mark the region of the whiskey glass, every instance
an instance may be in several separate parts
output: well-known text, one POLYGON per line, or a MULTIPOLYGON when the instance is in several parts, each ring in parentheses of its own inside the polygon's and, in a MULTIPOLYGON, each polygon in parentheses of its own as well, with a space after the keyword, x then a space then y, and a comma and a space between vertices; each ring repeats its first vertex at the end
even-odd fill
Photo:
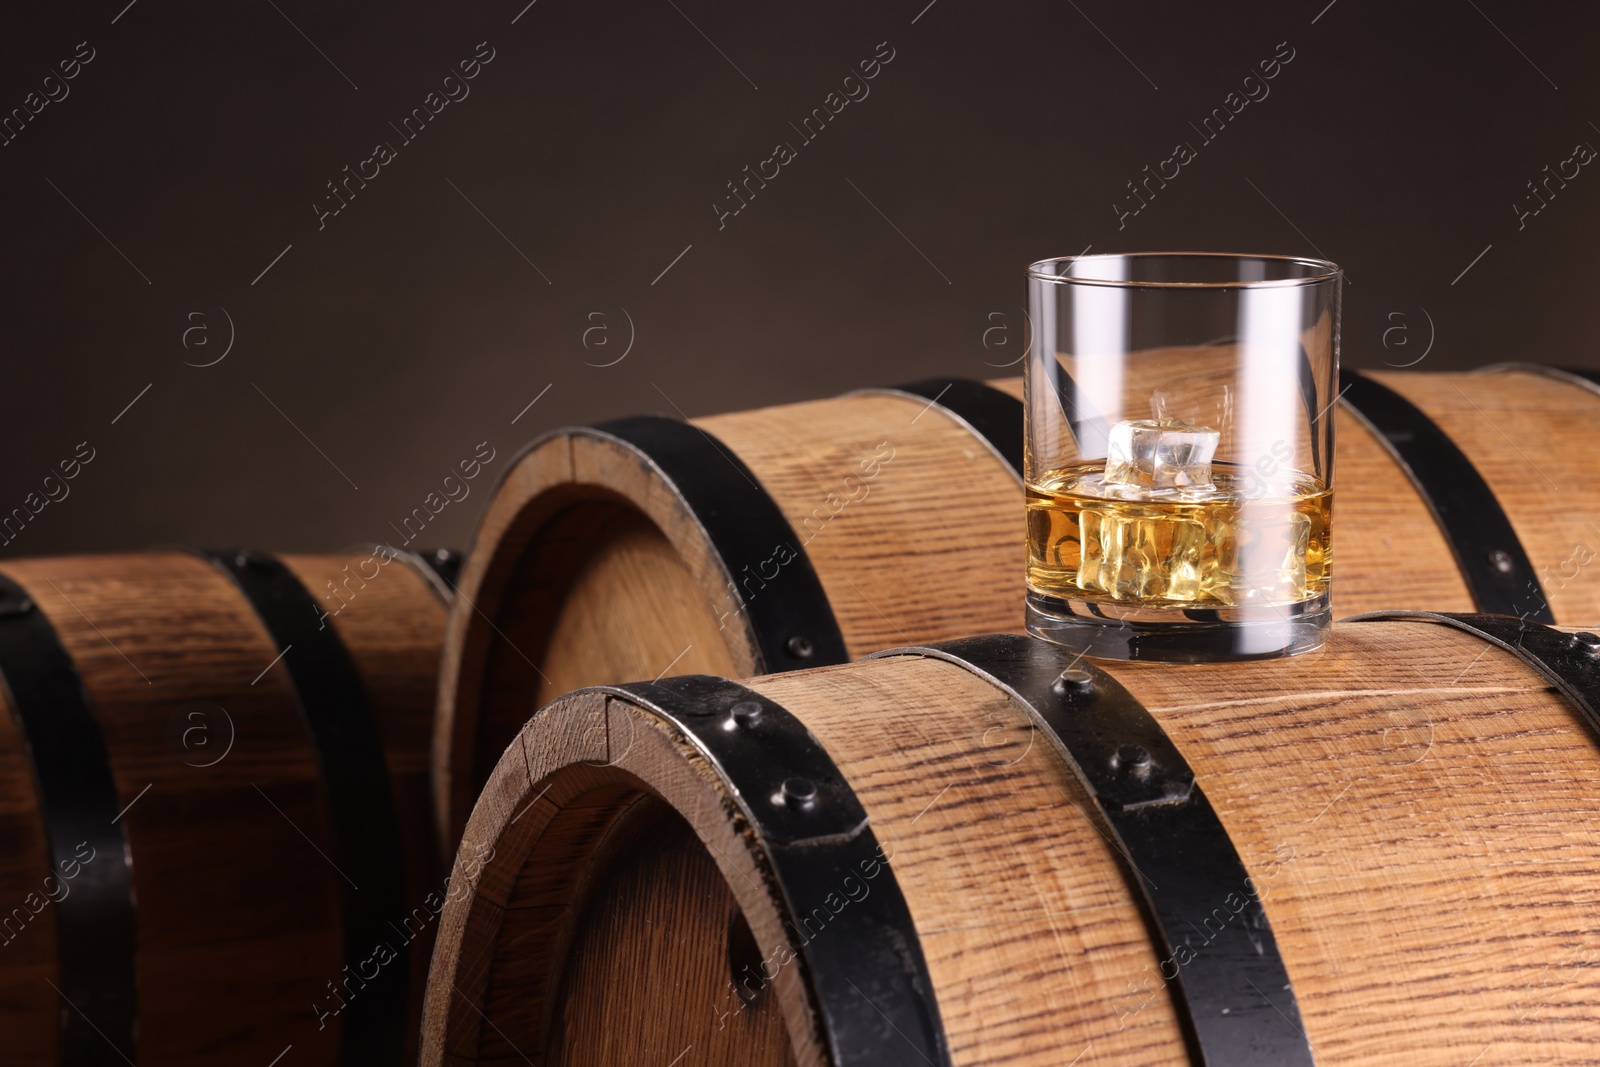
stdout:
POLYGON ((1027 630, 1093 657, 1194 662, 1293 656, 1320 647, 1330 624, 1333 405, 1337 397, 1341 270, 1331 262, 1285 256, 1206 253, 1091 254, 1036 262, 1027 269, 1034 342, 1026 361, 1027 630))

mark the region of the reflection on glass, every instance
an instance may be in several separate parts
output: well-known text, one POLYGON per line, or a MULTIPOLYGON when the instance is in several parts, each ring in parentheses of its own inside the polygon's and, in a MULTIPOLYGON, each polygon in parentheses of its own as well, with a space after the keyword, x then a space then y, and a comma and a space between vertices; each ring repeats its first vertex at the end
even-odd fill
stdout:
POLYGON ((1095 656, 1193 661, 1296 654, 1320 646, 1329 621, 1333 403, 1338 361, 1339 270, 1331 263, 1282 257, 1199 254, 1147 254, 1046 260, 1028 268, 1036 342, 1027 364, 1028 629, 1095 656))

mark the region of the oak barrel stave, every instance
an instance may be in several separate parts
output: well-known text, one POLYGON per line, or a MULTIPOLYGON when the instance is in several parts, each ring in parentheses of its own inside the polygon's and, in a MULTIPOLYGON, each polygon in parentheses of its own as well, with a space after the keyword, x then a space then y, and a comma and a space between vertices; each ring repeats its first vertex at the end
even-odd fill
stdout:
MULTIPOLYGON (((1518 614, 1546 600, 1558 623, 1588 626, 1600 621, 1600 584, 1588 565, 1600 549, 1600 466, 1581 444, 1592 435, 1600 395, 1592 384, 1579 385, 1572 379, 1547 375, 1535 369, 1514 367, 1475 373, 1408 374, 1390 371, 1371 375, 1424 409, 1464 452, 1500 502, 1535 566, 1539 589, 1524 589, 1517 606, 1518 614)), ((1434 606, 1419 602, 1400 606, 1426 608, 1434 606)))
MULTIPOLYGON (((919 395, 870 392, 691 421, 738 458, 786 517, 792 535, 752 558, 722 559, 693 510, 648 457, 593 430, 558 431, 536 442, 512 465, 486 510, 461 577, 464 598, 452 614, 445 646, 434 748, 434 785, 443 847, 452 847, 496 758, 535 708, 572 688, 670 672, 747 676, 793 665, 766 663, 751 619, 764 598, 782 597, 791 553, 811 566, 823 588, 849 655, 993 630, 1021 631, 1023 588, 1022 493, 1014 469, 962 419, 919 395)), ((1600 545, 1600 516, 1588 516, 1574 501, 1600 500, 1600 463, 1589 462, 1582 427, 1600 413, 1596 390, 1524 369, 1476 374, 1381 373, 1373 376, 1433 416, 1484 474, 1529 557, 1557 622, 1600 621, 1600 569, 1586 566, 1585 545, 1600 545), (1560 443, 1561 463, 1549 465, 1556 485, 1512 476, 1521 461, 1511 444, 1546 434, 1560 443)), ((1343 404, 1333 407, 1337 427, 1334 607, 1339 616, 1396 606, 1471 612, 1474 597, 1430 505, 1385 442, 1343 404)), ((1022 379, 1007 379, 992 387, 1021 401, 1022 379)), ((731 466, 713 463, 706 477, 738 478, 731 466)))
MULTIPOLYGON (((52 627, 76 672, 106 750, 131 877, 136 1015, 132 1033, 93 1039, 101 1056, 127 1049, 140 1063, 269 1062, 291 1044, 303 1062, 338 1064, 349 1012, 331 992, 353 957, 344 943, 349 888, 332 862, 342 856, 324 777, 326 756, 313 742, 287 662, 310 649, 280 648, 241 589, 222 569, 197 553, 166 551, 144 554, 11 560, 0 565, 52 627)), ((415 1029, 434 923, 423 902, 430 891, 442 905, 442 872, 434 844, 428 771, 431 712, 446 606, 438 585, 409 557, 378 563, 365 550, 345 555, 280 557, 307 602, 309 626, 336 635, 352 664, 381 748, 375 755, 401 831, 402 894, 430 920, 416 922, 396 1014, 376 1021, 383 1031, 366 1047, 364 1062, 399 1062, 415 1044, 415 1029)), ((0 866, 0 916, 13 919, 0 953, 0 1012, 8 1037, 0 1063, 69 1063, 60 1030, 73 1013, 56 992, 62 905, 50 901, 34 912, 26 899, 50 878, 69 895, 75 888, 48 851, 36 769, 9 689, 0 689, 7 706, 0 729, 0 832, 7 843, 0 866), (20 924, 14 905, 33 915, 20 924)), ((104 853, 82 866, 81 878, 122 862, 104 853)), ((347 988, 365 992, 358 975, 347 988)))
MULTIPOLYGON (((1492 1047, 1494 1063, 1588 1062, 1600 1055, 1600 936, 1592 919, 1600 900, 1600 804, 1591 787, 1600 745, 1578 712, 1524 661, 1465 633, 1417 622, 1342 623, 1325 651, 1287 661, 1184 667, 1116 663, 1107 670, 1154 714, 1194 771, 1251 875, 1281 951, 1319 1064, 1462 1064, 1492 1047)), ((800 940, 768 861, 714 770, 683 735, 623 696, 592 690, 564 697, 534 716, 496 770, 468 826, 466 841, 494 857, 444 915, 426 1015, 423 1064, 491 1062, 527 1055, 540 1064, 647 1061, 694 1047, 707 1063, 825 1063, 803 968, 788 965, 743 1008, 729 998, 733 933, 713 934, 742 914, 765 960, 800 940), (606 832, 665 805, 694 831, 680 842, 657 820, 634 870, 627 850, 606 850, 606 832), (719 893, 703 886, 707 863, 721 875, 719 893), (781 1018, 787 1047, 772 1046, 774 1018, 781 1018)), ((1049 747, 1029 743, 1035 724, 989 683, 957 665, 904 654, 845 666, 762 677, 745 684, 798 716, 835 761, 867 812, 916 924, 954 1064, 1057 1064, 1089 1050, 1097 1063, 1190 1063, 1175 1006, 1127 871, 1075 777, 1049 747)))

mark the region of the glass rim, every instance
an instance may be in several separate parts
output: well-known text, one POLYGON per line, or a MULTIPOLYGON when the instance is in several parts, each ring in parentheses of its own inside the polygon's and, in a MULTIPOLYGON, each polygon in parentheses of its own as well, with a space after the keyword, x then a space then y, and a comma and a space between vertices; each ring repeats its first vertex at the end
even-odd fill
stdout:
POLYGON ((1027 269, 1027 277, 1057 284, 1071 284, 1130 289, 1248 289, 1308 286, 1342 278, 1342 268, 1332 261, 1292 255, 1188 251, 1184 252, 1151 252, 1105 253, 1048 258, 1030 263, 1027 269), (1113 259, 1162 259, 1181 260, 1257 260, 1297 264, 1315 270, 1304 277, 1254 280, 1198 281, 1146 280, 1072 277, 1043 269, 1054 265, 1113 259))

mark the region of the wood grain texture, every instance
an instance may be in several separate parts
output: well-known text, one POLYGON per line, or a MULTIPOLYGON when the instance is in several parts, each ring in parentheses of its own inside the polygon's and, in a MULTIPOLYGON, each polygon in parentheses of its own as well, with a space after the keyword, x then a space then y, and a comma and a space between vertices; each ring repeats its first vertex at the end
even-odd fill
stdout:
MULTIPOLYGON (((446 847, 458 838, 474 797, 504 747, 543 700, 580 685, 696 671, 743 677, 759 670, 760 656, 734 581, 764 560, 722 561, 695 517, 653 466, 613 440, 575 431, 545 438, 513 465, 488 506, 463 572, 443 665, 435 746, 435 786, 446 847), (655 532, 619 515, 617 506, 633 509, 655 532), (663 566, 669 547, 678 565, 663 566)), ((1014 473, 965 427, 938 408, 898 395, 867 394, 694 420, 748 464, 783 512, 822 582, 853 656, 892 644, 940 639, 999 625, 1022 626, 1022 491, 1014 473)))
MULTIPOLYGON (((440 888, 443 866, 434 831, 430 752, 441 643, 449 608, 428 577, 410 559, 363 551, 349 555, 284 555, 280 559, 327 609, 341 608, 327 620, 350 655, 359 676, 383 751, 405 851, 406 897, 414 906, 440 888)), ((413 912, 414 922, 407 922, 410 998, 407 1020, 419 1020, 436 925, 427 912, 413 912)), ((406 1062, 414 1060, 416 1034, 408 1032, 406 1062)))
POLYGON ((433 784, 442 849, 453 851, 477 792, 516 731, 542 702, 601 673, 610 681, 655 678, 666 670, 744 675, 758 670, 756 642, 729 590, 733 577, 713 551, 694 515, 651 464, 613 438, 585 433, 558 433, 535 443, 510 467, 486 509, 474 540, 495 550, 469 553, 459 577, 457 602, 448 622, 433 746, 433 784), (640 616, 658 620, 629 639, 623 620, 640 616), (552 663, 550 643, 572 655, 552 663), (557 631, 564 620, 577 628, 582 636, 557 631))
POLYGON ((922 642, 993 627, 995 618, 1020 618, 1023 589, 1020 549, 1024 532, 1021 488, 1012 471, 963 425, 920 398, 870 393, 696 420, 750 466, 788 519, 821 580, 852 658, 895 644, 922 642), (961 580, 963 574, 983 574, 983 581, 961 580))
MULTIPOLYGON (((1326 650, 1290 660, 1203 666, 1116 664, 1108 668, 1155 713, 1191 765, 1251 874, 1284 955, 1319 1064, 1591 1063, 1600 1057, 1600 800, 1592 788, 1600 747, 1571 707, 1517 658, 1452 629, 1410 621, 1340 624, 1326 650)), ((497 769, 467 831, 469 841, 495 843, 494 857, 448 905, 431 982, 423 1065, 511 1062, 506 1037, 541 1067, 581 1036, 585 1047, 676 1052, 705 1035, 706 990, 728 977, 728 936, 717 921, 736 904, 765 956, 788 947, 780 899, 734 798, 691 746, 647 710, 591 691, 560 699, 536 715, 497 769), (677 836, 639 815, 665 804, 694 832, 677 836), (632 966, 674 978, 644 986, 615 969, 632 966), (635 999, 607 1015, 573 1006, 609 1004, 625 988, 635 999), (712 863, 723 887, 707 886, 712 863)), ((755 679, 748 684, 790 709, 825 746, 864 805, 908 903, 934 984, 954 1064, 1014 1065, 1187 1063, 1180 1032, 1128 879, 1064 763, 1032 734, 1031 720, 975 674, 941 661, 900 657, 755 679)), ((788 1049, 776 1048, 758 1024, 736 1054, 718 1051, 706 1063, 820 1063, 805 984, 775 981, 788 1049)))
MULTIPOLYGON (((555 702, 562 714, 535 716, 538 732, 524 732, 505 753, 472 813, 452 882, 429 980, 421 1063, 428 1064, 531 1062, 544 1067, 551 1045, 562 1041, 556 1009, 581 916, 622 853, 614 846, 625 837, 632 810, 656 796, 700 833, 760 946, 772 946, 781 938, 781 911, 747 831, 728 818, 728 799, 710 768, 685 743, 635 707, 586 690, 555 702)), ((781 1016, 798 1067, 822 1067, 827 1062, 800 979, 793 967, 781 970, 757 1006, 781 1016)), ((702 969, 685 975, 686 988, 721 990, 715 998, 679 1007, 693 1028, 721 1031, 730 1018, 743 1034, 770 1026, 745 1019, 724 962, 717 974, 702 968, 717 953, 695 951, 702 969)), ((613 1028, 627 1028, 628 1019, 614 1019, 613 1028)))
POLYGON ((587 898, 569 949, 571 963, 557 992, 547 1064, 565 1067, 611 1067, 618 1064, 691 1062, 706 1067, 743 1067, 750 1062, 792 1064, 782 1018, 764 989, 736 1012, 727 990, 730 930, 744 921, 730 889, 690 826, 655 799, 634 806, 628 825, 615 836, 609 862, 587 898), (725 1017, 718 1011, 684 1011, 685 1006, 717 1005, 728 1000, 725 1017))
MULTIPOLYGON (((325 858, 336 854, 319 762, 279 651, 238 589, 212 564, 187 552, 10 560, 2 566, 47 616, 77 668, 106 744, 127 836, 136 898, 139 1051, 142 1061, 166 1063, 268 1062, 292 1042, 302 1062, 332 1064, 338 1053, 338 1018, 321 1027, 311 1005, 325 999, 343 964, 338 873, 325 858)), ((356 662, 395 777, 414 890, 436 883, 427 774, 430 705, 446 610, 440 599, 406 563, 393 563, 330 620, 356 662)), ((41 883, 48 870, 28 758, 12 716, 0 733, 0 822, 17 847, 0 850, 3 889, 41 883)), ((0 1002, 6 1032, 23 1039, 0 1046, 0 1063, 52 1063, 57 999, 41 979, 47 997, 17 994, 0 1002), (50 1034, 48 1052, 28 1043, 35 1032, 50 1034)), ((294 558, 289 563, 312 592, 362 556, 294 558)), ((41 915, 26 932, 54 970, 53 915, 41 915)), ((17 978, 25 947, 20 938, 0 973, 17 978)))
MULTIPOLYGON (((464 597, 452 615, 442 676, 434 755, 441 844, 451 848, 494 761, 539 703, 573 687, 676 673, 752 674, 761 662, 732 579, 761 561, 720 561, 691 511, 652 465, 615 441, 576 431, 552 434, 522 455, 492 499, 463 572, 464 597)), ((820 578, 851 655, 986 631, 1020 631, 1023 625, 1023 495, 1013 472, 963 426, 934 406, 902 396, 869 393, 692 420, 742 459, 779 506, 820 578)), ((1435 415, 1489 477, 1537 565, 1560 575, 1576 547, 1600 544, 1600 519, 1572 506, 1571 499, 1600 500, 1600 464, 1586 464, 1583 428, 1600 410, 1600 395, 1526 373, 1447 375, 1379 374, 1435 415), (1471 405, 1509 428, 1514 412, 1524 412, 1517 433, 1549 436, 1552 479, 1572 491, 1563 499, 1544 479, 1520 478, 1521 456, 1471 405)), ((1363 422, 1342 406, 1336 408, 1332 608, 1336 618, 1396 606, 1470 611, 1475 606, 1442 530, 1403 469, 1363 422)), ((1600 566, 1581 566, 1571 578, 1547 581, 1558 620, 1600 624, 1600 566)), ((1020 400, 1022 378, 992 383, 1020 400)))
POLYGON ((1239 671, 1226 665, 1168 672, 1119 665, 1112 670, 1157 716, 1188 758, 1242 855, 1256 873, 1320 1063, 1460 1064, 1482 1054, 1485 1065, 1596 1061, 1600 1056, 1600 829, 1600 800, 1592 788, 1600 747, 1571 707, 1518 659, 1453 629, 1420 623, 1346 623, 1323 653, 1239 671))
MULTIPOLYGON (((1391 371, 1371 375, 1416 404, 1452 438, 1482 475, 1507 514, 1535 570, 1545 596, 1558 622, 1588 625, 1600 623, 1600 568, 1592 564, 1600 553, 1600 466, 1587 455, 1600 412, 1600 397, 1593 389, 1526 371, 1510 370, 1487 373, 1405 374, 1391 371)), ((1530 611, 1539 599, 1531 589, 1525 598, 1530 611)))
POLYGON ((953 1064, 1059 1064, 1085 1052, 1082 1062, 1183 1063, 1182 1042, 1174 1009, 1159 983, 1142 1011, 1131 1008, 1129 990, 1159 965, 1133 898, 1122 888, 1114 848, 1084 813, 1085 798, 1070 770, 1006 695, 956 664, 908 657, 841 668, 763 677, 751 685, 795 714, 828 750, 864 806, 910 906, 937 995, 953 1064))
POLYGON ((548 527, 540 549, 547 559, 561 551, 557 543, 566 540, 573 550, 574 564, 568 572, 569 585, 555 606, 543 657, 543 674, 533 696, 533 709, 583 685, 599 671, 617 679, 636 680, 689 670, 717 674, 737 673, 739 665, 729 651, 725 630, 707 607, 704 593, 676 550, 658 528, 630 508, 603 504, 565 512, 548 527), (627 616, 656 619, 654 627, 622 630, 618 623, 627 616))
POLYGON ((1476 605, 1441 527, 1407 475, 1373 431, 1341 403, 1336 412, 1332 604, 1335 619, 1395 607, 1450 611, 1473 611, 1476 605))

